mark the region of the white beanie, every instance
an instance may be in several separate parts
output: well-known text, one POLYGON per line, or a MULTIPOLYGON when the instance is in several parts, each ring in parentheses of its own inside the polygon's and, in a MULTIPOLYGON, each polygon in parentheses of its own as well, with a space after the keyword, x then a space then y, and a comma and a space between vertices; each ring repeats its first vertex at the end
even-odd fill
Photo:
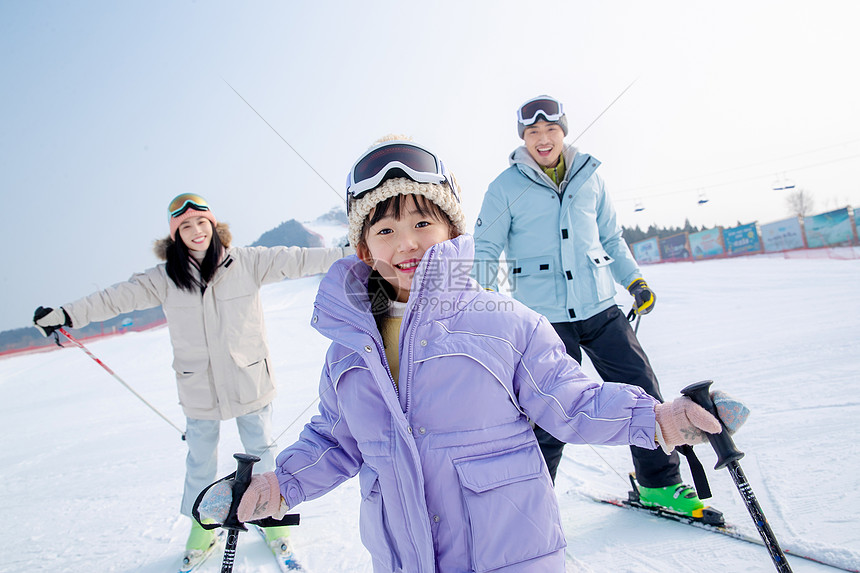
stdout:
MULTIPOLYGON (((458 232, 462 234, 466 234, 466 219, 459 201, 447 184, 419 183, 408 178, 400 177, 386 180, 380 185, 358 199, 348 198, 349 204, 349 232, 348 236, 350 245, 354 247, 358 245, 365 222, 372 209, 379 203, 394 196, 411 194, 422 195, 434 203, 445 212, 458 232)), ((390 135, 377 141, 374 145, 387 141, 398 140, 411 140, 407 137, 390 135)), ((448 176, 459 196, 460 189, 453 175, 449 171, 448 176)))

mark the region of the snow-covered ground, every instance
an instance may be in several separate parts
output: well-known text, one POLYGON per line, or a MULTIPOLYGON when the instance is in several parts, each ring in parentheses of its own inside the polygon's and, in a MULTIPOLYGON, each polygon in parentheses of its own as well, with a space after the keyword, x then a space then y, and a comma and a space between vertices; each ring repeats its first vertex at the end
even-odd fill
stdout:
MULTIPOLYGON (((638 332, 668 399, 689 383, 707 379, 749 404, 752 417, 736 436, 737 446, 747 454, 740 462, 782 546, 812 551, 847 567, 860 568, 860 431, 860 309, 858 260, 791 260, 759 256, 738 259, 648 266, 643 270, 658 296, 655 312, 643 318, 638 332)), ((189 522, 178 514, 186 451, 178 431, 154 414, 83 352, 69 345, 66 349, 0 359, 0 502, 6 533, 0 547, 0 571, 136 571, 165 573, 177 569, 189 522)), ((586 490, 624 496, 632 466, 627 448, 567 446, 557 485, 570 556, 569 570, 601 572, 774 571, 765 548, 590 501, 578 492, 586 490)), ((263 291, 270 344, 280 393, 273 407, 280 445, 289 445, 314 411, 318 376, 327 342, 308 325, 318 277, 269 285, 263 291)), ((292 533, 298 555, 312 573, 370 572, 370 562, 358 539, 358 481, 350 480, 326 497, 300 506, 302 524, 292 533)), ((89 349, 177 425, 184 428, 170 365, 172 355, 165 327, 142 333, 132 333, 92 343, 89 349)), ((752 523, 727 471, 712 471, 716 457, 707 445, 697 447, 714 491, 713 503, 728 519, 754 534, 752 523)), ((242 534, 234 572, 277 571, 259 536, 242 534)), ((235 469, 231 454, 241 450, 234 424, 222 425, 220 476, 235 469)), ((829 567, 789 557, 794 572, 835 571, 829 567)), ((220 571, 218 555, 202 571, 220 571)), ((629 308, 629 296, 619 294, 619 303, 629 308)), ((499 532, 517 543, 516 532, 499 532)))

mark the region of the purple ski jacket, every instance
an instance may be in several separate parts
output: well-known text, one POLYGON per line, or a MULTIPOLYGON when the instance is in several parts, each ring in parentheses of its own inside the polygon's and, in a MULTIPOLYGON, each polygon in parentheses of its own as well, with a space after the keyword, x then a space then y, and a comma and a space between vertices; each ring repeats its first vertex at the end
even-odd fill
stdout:
POLYGON ((311 324, 332 341, 321 376, 319 413, 304 427, 299 440, 278 455, 276 469, 282 494, 290 507, 321 496, 358 473, 361 493, 360 535, 373 560, 374 571, 419 573, 483 571, 563 572, 565 540, 552 484, 531 427, 530 419, 565 442, 655 447, 655 400, 638 387, 592 381, 568 355, 548 320, 513 299, 481 289, 469 276, 474 252, 472 236, 466 235, 433 246, 425 254, 416 273, 400 333, 400 384, 395 385, 389 372, 382 341, 370 311, 366 283, 371 269, 354 255, 335 262, 319 287, 311 324))

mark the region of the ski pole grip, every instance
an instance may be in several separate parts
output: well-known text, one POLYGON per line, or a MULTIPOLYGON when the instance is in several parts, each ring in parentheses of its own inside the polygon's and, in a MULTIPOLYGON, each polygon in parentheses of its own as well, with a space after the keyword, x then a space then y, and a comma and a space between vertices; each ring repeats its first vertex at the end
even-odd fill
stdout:
POLYGON ((713 381, 709 380, 689 385, 681 390, 681 394, 688 397, 715 417, 720 423, 722 430, 719 434, 706 433, 709 441, 717 455, 718 459, 714 469, 722 469, 732 462, 743 458, 744 453, 737 449, 725 425, 719 416, 714 403, 710 395, 710 387, 713 381))
POLYGON ((232 501, 228 516, 225 520, 223 527, 227 529, 240 530, 246 531, 248 529, 238 520, 237 513, 238 506, 251 481, 252 472, 254 463, 259 462, 260 457, 243 453, 237 453, 233 456, 237 461, 237 468, 235 477, 232 486, 232 501))

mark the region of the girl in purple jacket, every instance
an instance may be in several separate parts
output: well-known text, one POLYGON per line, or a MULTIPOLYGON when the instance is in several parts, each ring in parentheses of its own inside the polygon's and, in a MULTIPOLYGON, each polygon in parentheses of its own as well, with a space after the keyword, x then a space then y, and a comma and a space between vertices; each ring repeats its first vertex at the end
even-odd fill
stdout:
MULTIPOLYGON (((353 166, 347 182, 349 238, 358 255, 336 261, 320 285, 311 324, 332 341, 321 376, 319 413, 305 426, 299 440, 278 455, 275 471, 254 477, 238 508, 239 521, 282 516, 303 501, 321 496, 357 474, 361 489, 360 533, 376 572, 428 573, 474 571, 563 572, 565 539, 553 486, 530 425, 532 420, 565 442, 671 448, 679 444, 705 441, 704 432, 720 432, 719 421, 685 397, 663 405, 636 386, 593 381, 567 353, 548 320, 513 299, 482 289, 470 277, 474 243, 466 231, 457 182, 432 152, 410 141, 388 136, 369 149, 353 166)), ((226 481, 209 490, 201 505, 201 514, 223 522, 230 504, 230 487, 226 481)))

